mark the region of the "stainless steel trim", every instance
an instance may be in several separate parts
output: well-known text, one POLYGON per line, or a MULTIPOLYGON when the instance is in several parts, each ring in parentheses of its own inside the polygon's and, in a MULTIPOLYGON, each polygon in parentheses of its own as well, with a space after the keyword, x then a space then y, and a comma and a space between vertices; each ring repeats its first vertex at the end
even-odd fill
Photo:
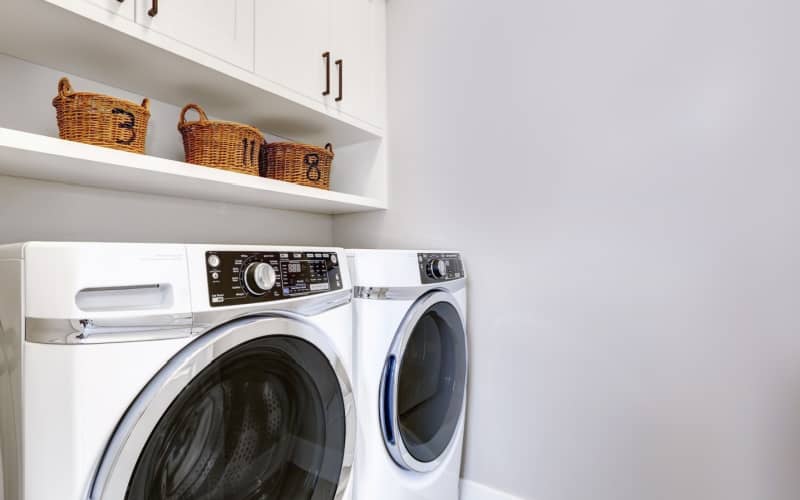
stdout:
POLYGON ((407 287, 370 287, 360 286, 354 287, 354 298, 358 299, 379 300, 414 300, 424 294, 436 290, 444 290, 453 293, 465 288, 466 284, 466 279, 462 278, 456 280, 419 286, 407 287))
POLYGON ((464 386, 465 392, 456 432, 444 452, 431 462, 421 462, 414 458, 405 445, 400 430, 399 417, 397 413, 400 364, 411 335, 416 325, 426 311, 435 304, 444 302, 454 307, 460 317, 465 337, 466 366, 465 379, 468 379, 469 363, 469 352, 466 334, 466 321, 464 312, 451 294, 443 291, 435 291, 418 299, 409 309, 398 329, 386 359, 387 361, 381 381, 380 392, 381 398, 385 397, 388 362, 393 356, 396 360, 395 370, 390 381, 393 415, 386 416, 383 401, 379 405, 380 420, 382 428, 387 420, 391 422, 394 439, 394 443, 390 442, 384 428, 383 435, 385 446, 395 462, 400 466, 408 470, 424 473, 430 472, 438 468, 450 452, 457 441, 458 433, 463 426, 466 407, 466 380, 464 386))
POLYGON ((193 320, 191 313, 132 317, 107 318, 99 319, 59 319, 25 318, 26 341, 35 343, 58 344, 86 344, 158 340, 191 336, 193 320))
POLYGON ((315 315, 351 302, 352 298, 351 290, 347 289, 326 294, 255 304, 245 307, 223 307, 195 313, 164 314, 135 317, 61 319, 57 318, 38 318, 28 317, 25 321, 25 338, 27 342, 49 344, 88 344, 160 340, 187 337, 201 334, 216 326, 235 319, 255 314, 275 312, 284 312, 307 316, 315 315))
POLYGON ((345 305, 352 301, 352 293, 349 289, 324 294, 281 301, 262 303, 244 307, 227 308, 223 307, 194 313, 193 324, 193 334, 200 334, 216 326, 236 319, 261 313, 282 312, 296 314, 303 316, 314 316, 331 309, 345 305))
POLYGON ((118 500, 124 496, 138 459, 148 439, 162 416, 178 395, 202 370, 227 351, 250 340, 273 335, 290 335, 307 340, 319 349, 329 360, 336 374, 343 395, 346 415, 346 430, 344 460, 335 499, 341 500, 351 478, 355 447, 356 425, 355 402, 351 384, 342 360, 327 335, 316 327, 298 317, 261 315, 237 320, 215 329, 190 343, 166 364, 136 398, 118 425, 111 438, 95 475, 89 496, 89 500, 118 500))

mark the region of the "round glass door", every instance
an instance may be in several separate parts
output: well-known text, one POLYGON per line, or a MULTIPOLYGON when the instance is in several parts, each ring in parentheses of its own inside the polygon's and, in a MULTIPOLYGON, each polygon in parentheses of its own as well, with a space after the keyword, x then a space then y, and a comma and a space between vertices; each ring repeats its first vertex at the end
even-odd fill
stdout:
POLYGON ((399 332, 384 372, 384 402, 382 410, 387 448, 399 464, 412 470, 425 471, 433 469, 452 443, 462 417, 466 387, 467 357, 466 335, 461 317, 451 297, 443 292, 438 292, 421 301, 409 314, 399 332))
POLYGON ((210 363, 182 390, 157 423, 137 460, 125 496, 126 500, 332 500, 336 494, 345 452, 346 420, 342 391, 330 362, 313 344, 296 337, 278 335, 258 338, 234 347, 210 363))

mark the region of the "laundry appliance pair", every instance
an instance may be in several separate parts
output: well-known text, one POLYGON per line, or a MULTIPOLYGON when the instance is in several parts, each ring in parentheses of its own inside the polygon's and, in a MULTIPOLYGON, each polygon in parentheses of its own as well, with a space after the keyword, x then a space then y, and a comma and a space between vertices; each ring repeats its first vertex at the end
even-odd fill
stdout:
POLYGON ((0 248, 0 500, 187 500, 200 499, 417 500, 457 498, 466 378, 465 297, 463 267, 457 253, 346 251, 337 248, 105 243, 23 243, 0 248))

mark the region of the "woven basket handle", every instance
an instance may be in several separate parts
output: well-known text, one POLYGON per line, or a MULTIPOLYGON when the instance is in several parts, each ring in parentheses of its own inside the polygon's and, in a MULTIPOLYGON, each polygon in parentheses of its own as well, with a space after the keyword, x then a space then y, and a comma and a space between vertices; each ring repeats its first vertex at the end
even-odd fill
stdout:
MULTIPOLYGON (((63 77, 59 80, 58 87, 58 93, 60 97, 67 97, 74 94, 74 90, 70 82, 67 77, 63 77)), ((142 107, 149 111, 150 102, 148 98, 144 98, 141 104, 142 107)))
POLYGON ((199 105, 195 104, 187 104, 182 110, 180 114, 180 120, 178 126, 180 127, 186 124, 185 116, 186 112, 191 109, 196 111, 199 116, 199 122, 203 123, 208 121, 208 118, 205 112, 199 105))
POLYGON ((60 97, 66 97, 74 93, 74 91, 67 77, 62 77, 58 83, 58 93, 60 97))
POLYGON ((334 152, 333 147, 331 143, 328 143, 323 147, 331 153, 333 154, 334 152))

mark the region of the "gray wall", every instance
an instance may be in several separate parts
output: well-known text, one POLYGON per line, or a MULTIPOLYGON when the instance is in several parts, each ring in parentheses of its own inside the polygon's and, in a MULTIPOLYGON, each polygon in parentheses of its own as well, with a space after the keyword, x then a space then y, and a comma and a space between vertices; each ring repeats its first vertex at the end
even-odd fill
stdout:
MULTIPOLYGON (((332 240, 332 218, 328 216, 189 200, 72 186, 61 184, 0 176, 0 243, 34 240, 138 241, 331 245, 332 240)), ((0 126, 57 137, 58 133, 52 99, 57 94, 57 81, 65 74, 0 54, 0 126)), ((151 100, 151 116, 147 144, 148 155, 183 160, 182 142, 176 128, 180 107, 151 100)), ((140 96, 68 74, 75 90, 105 93, 140 102, 140 96)))
POLYGON ((785 0, 699 0, 523 1, 406 0, 389 2, 389 120, 391 131, 391 211, 334 219, 336 243, 348 246, 461 248, 471 271, 470 291, 471 379, 464 477, 534 500, 795 500, 800 498, 800 223, 800 139, 800 48, 800 2, 785 0))

